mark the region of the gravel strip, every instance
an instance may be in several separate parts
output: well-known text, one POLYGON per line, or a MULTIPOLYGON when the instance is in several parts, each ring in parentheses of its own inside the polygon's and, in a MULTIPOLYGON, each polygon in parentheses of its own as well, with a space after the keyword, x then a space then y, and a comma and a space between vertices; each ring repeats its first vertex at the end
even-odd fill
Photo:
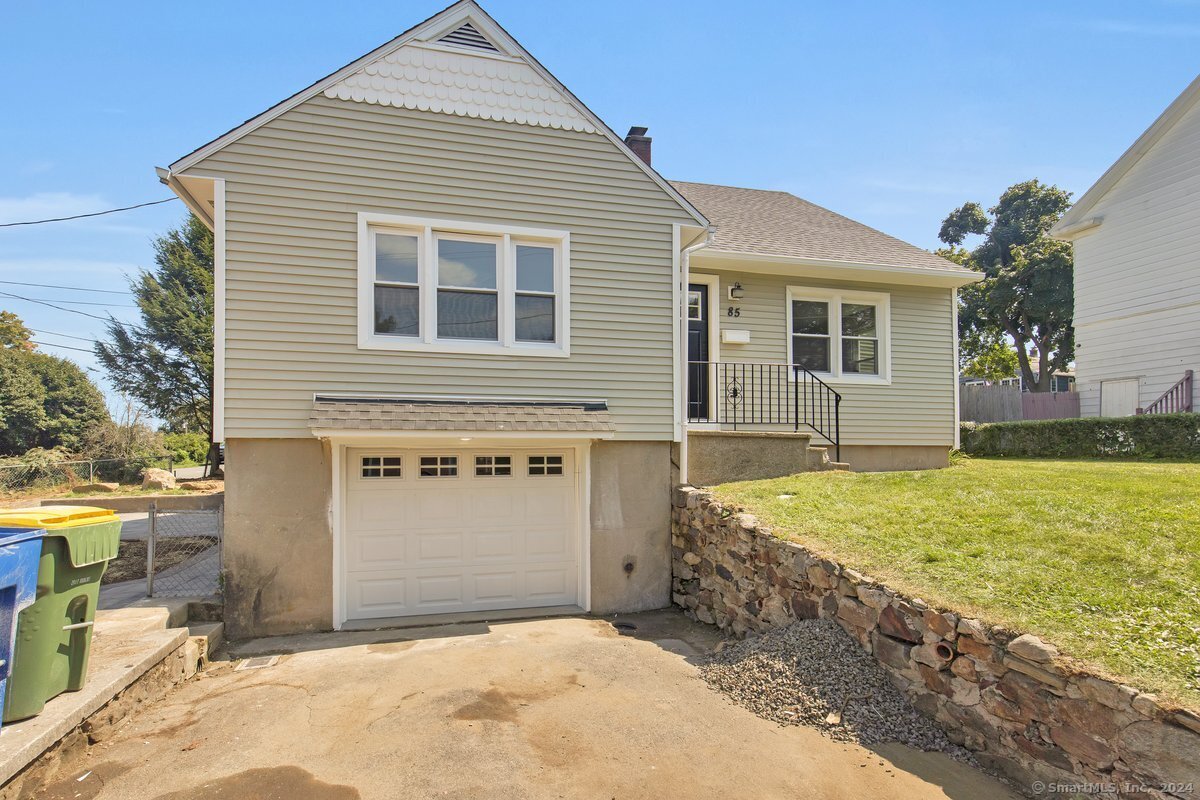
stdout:
POLYGON ((892 685, 885 670, 838 625, 828 620, 809 620, 728 645, 699 665, 702 675, 711 687, 728 694, 735 702, 759 716, 782 724, 805 725, 817 728, 833 740, 858 743, 865 746, 894 741, 923 750, 944 752, 959 760, 974 763, 969 752, 951 743, 938 725, 915 710, 901 691, 892 685), (827 720, 828 715, 841 711, 840 722, 827 720))

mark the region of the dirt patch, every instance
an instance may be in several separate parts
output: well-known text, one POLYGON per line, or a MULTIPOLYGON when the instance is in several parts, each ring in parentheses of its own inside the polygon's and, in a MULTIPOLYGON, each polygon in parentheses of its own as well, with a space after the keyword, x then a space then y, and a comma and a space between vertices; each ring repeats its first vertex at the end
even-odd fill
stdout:
POLYGON ((132 769, 132 765, 115 762, 103 762, 89 769, 76 772, 49 785, 38 796, 39 800, 91 800, 99 795, 109 781, 132 769))
MULTIPOLYGON (((155 568, 156 574, 179 564, 217 544, 218 540, 216 536, 183 536, 179 537, 160 538, 156 543, 155 554, 155 568)), ((147 544, 146 540, 127 540, 121 542, 117 558, 110 562, 101 582, 105 584, 146 578, 147 544)))
POLYGON ((257 800, 294 800, 299 797, 308 800, 356 800, 361 797, 359 791, 352 786, 324 783, 307 771, 295 766, 278 767, 251 769, 208 782, 191 788, 158 796, 155 800, 227 800, 231 798, 253 798, 257 800))
POLYGON ((403 652, 412 648, 418 643, 414 640, 403 639, 378 642, 366 646, 367 652, 375 654, 393 654, 403 652))
POLYGON ((474 701, 462 705, 450 715, 454 719, 470 721, 477 720, 488 720, 516 723, 518 709, 535 701, 548 699, 580 686, 578 674, 572 673, 561 677, 556 681, 517 690, 508 690, 496 686, 479 693, 474 701))

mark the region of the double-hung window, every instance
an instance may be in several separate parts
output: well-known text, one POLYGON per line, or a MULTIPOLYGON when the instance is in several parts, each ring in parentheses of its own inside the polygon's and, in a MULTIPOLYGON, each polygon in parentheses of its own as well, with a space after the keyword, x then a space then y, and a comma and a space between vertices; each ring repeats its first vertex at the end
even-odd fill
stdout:
POLYGON ((890 323, 890 297, 886 294, 799 287, 788 287, 788 331, 790 362, 822 377, 852 380, 890 381, 889 327, 890 323))
POLYGON ((437 261, 437 339, 498 341, 499 322, 498 273, 500 243, 493 239, 437 234, 436 239, 437 261))
POLYGON ((569 355, 569 233, 560 231, 360 213, 359 218, 359 347, 369 349, 547 356, 569 355))

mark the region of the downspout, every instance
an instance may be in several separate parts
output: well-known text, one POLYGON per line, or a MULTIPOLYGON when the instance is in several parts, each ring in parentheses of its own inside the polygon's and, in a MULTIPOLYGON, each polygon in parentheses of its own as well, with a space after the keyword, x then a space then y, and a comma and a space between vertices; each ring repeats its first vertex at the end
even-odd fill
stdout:
POLYGON ((683 390, 680 394, 680 401, 682 405, 680 418, 679 483, 684 485, 688 484, 688 399, 687 380, 688 376, 687 341, 688 318, 687 313, 687 297, 690 280, 690 257, 691 253, 712 245, 715 229, 711 227, 704 232, 702 241, 696 242, 682 249, 680 258, 681 286, 679 307, 677 311, 679 318, 679 335, 681 340, 678 344, 683 356, 679 361, 684 372, 681 383, 683 390))

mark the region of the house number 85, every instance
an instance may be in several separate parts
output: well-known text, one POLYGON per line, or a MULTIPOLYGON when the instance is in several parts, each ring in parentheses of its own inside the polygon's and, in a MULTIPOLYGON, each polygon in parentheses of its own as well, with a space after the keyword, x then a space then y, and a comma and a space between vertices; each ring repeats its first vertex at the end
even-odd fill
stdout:
POLYGON ((727 309, 727 317, 740 317, 741 313, 741 307, 729 306, 727 309))

